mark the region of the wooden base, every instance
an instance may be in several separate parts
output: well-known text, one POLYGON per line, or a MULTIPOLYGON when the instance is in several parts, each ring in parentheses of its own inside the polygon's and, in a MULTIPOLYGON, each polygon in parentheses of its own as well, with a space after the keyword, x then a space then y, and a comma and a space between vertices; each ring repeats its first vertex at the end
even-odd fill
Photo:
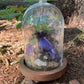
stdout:
POLYGON ((21 72, 25 77, 35 81, 50 81, 60 78, 65 72, 67 68, 67 62, 66 58, 63 59, 63 63, 62 66, 59 67, 59 68, 49 71, 35 71, 28 68, 24 63, 24 58, 22 58, 20 62, 19 69, 21 72))

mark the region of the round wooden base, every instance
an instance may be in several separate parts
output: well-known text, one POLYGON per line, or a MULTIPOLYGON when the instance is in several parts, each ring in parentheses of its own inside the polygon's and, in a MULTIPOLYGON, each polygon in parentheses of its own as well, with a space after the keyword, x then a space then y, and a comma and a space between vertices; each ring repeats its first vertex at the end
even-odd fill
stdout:
POLYGON ((50 81, 60 78, 65 72, 67 68, 67 62, 66 58, 63 59, 63 63, 59 68, 49 71, 35 71, 28 68, 24 63, 24 58, 22 58, 20 62, 19 69, 21 72, 25 77, 35 81, 50 81))

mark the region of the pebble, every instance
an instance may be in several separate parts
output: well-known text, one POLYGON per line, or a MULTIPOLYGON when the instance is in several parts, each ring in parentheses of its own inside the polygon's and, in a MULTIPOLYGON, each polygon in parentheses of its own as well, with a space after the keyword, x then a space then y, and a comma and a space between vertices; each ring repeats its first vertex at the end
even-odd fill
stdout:
POLYGON ((25 78, 24 79, 21 83, 22 84, 35 84, 31 79, 25 78))
POLYGON ((68 83, 71 84, 80 84, 78 80, 74 79, 75 80, 72 80, 68 83))
POLYGON ((41 66, 46 66, 47 64, 47 63, 40 60, 41 59, 36 59, 35 62, 36 65, 41 66))
POLYGON ((42 57, 47 60, 49 58, 46 56, 42 57))

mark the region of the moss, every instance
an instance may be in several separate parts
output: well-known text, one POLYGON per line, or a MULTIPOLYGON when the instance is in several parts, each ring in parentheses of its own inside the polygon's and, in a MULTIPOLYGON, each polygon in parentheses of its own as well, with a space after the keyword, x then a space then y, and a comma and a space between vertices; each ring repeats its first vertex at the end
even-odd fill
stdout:
POLYGON ((36 67, 39 69, 42 69, 42 67, 40 66, 36 67))

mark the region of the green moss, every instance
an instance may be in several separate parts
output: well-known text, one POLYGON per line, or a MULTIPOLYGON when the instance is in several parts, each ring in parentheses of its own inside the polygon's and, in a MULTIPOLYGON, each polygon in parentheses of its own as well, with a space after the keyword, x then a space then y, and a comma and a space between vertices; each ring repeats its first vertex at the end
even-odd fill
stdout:
POLYGON ((36 67, 39 69, 42 69, 42 67, 40 66, 36 67))

